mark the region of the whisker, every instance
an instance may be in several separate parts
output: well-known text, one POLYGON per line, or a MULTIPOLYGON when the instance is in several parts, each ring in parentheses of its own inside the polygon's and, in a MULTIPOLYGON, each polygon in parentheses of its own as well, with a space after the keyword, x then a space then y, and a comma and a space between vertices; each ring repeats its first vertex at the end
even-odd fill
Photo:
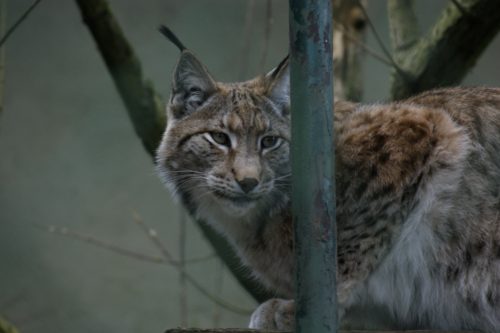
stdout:
POLYGON ((291 175, 293 174, 290 173, 274 178, 274 182, 275 181, 283 179, 290 177, 291 177, 291 175))
POLYGON ((168 173, 186 173, 201 174, 205 174, 205 172, 201 171, 192 170, 188 169, 185 169, 181 170, 169 170, 168 173))

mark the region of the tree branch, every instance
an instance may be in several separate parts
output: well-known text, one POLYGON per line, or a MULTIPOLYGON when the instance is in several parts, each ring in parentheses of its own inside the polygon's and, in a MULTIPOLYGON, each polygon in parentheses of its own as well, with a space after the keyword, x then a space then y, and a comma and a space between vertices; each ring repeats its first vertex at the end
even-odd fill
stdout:
MULTIPOLYGON (((5 47, 0 44, 0 115, 2 114, 4 103, 5 68, 5 47)), ((0 0, 0 35, 4 36, 5 31, 6 17, 6 0, 0 0)))
POLYGON ((263 72, 266 72, 266 62, 269 49, 269 46, 271 34, 271 29, 274 21, 272 9, 272 0, 267 0, 266 5, 266 18, 265 25, 264 40, 264 44, 260 61, 259 70, 263 72))
POLYGON ((65 227, 34 225, 36 227, 53 234, 64 236, 84 242, 123 256, 150 263, 170 265, 176 269, 185 276, 186 280, 192 284, 194 288, 214 303, 232 312, 245 316, 249 315, 251 311, 228 303, 217 295, 211 293, 205 288, 185 270, 185 266, 180 265, 179 261, 173 259, 167 250, 159 240, 155 230, 150 228, 141 221, 136 220, 140 218, 137 216, 134 221, 139 224, 144 232, 161 253, 162 257, 154 257, 126 249, 98 239, 92 236, 74 231, 65 227))
POLYGON ((148 152, 153 156, 163 133, 166 121, 162 104, 159 97, 154 91, 151 84, 143 78, 141 66, 132 48, 125 37, 118 23, 115 19, 106 1, 98 0, 76 0, 81 12, 84 21, 92 34, 100 52, 109 70, 128 111, 136 132, 148 152))
MULTIPOLYGON (((500 29, 500 13, 497 0, 462 0, 450 3, 445 9, 430 33, 423 39, 405 52, 406 63, 401 64, 404 71, 409 76, 405 77, 394 75, 391 90, 392 99, 401 99, 435 87, 453 85, 459 83, 473 66, 481 54, 500 29)), ((392 22, 400 19, 397 13, 395 17, 391 17, 392 22)), ((402 22, 403 26, 408 22, 402 22)))
MULTIPOLYGON (((83 19, 90 31, 120 93, 136 132, 149 154, 153 156, 163 133, 166 121, 162 104, 151 84, 144 79, 139 61, 105 0, 76 0, 83 19)), ((335 50, 342 50, 337 62, 336 69, 343 74, 335 75, 341 79, 336 82, 336 87, 345 86, 345 97, 354 100, 359 100, 361 93, 361 70, 359 45, 350 41, 354 37, 362 40, 365 32, 364 25, 364 15, 360 9, 358 0, 333 0, 338 10, 335 15, 339 15, 338 21, 349 30, 350 38, 340 35, 339 43, 335 43, 335 50)), ((265 289, 256 280, 251 277, 250 270, 242 266, 241 262, 228 242, 205 223, 197 221, 204 235, 238 281, 259 303, 274 295, 265 289)))
POLYGON ((0 316, 0 333, 19 333, 15 326, 14 326, 6 320, 4 319, 0 316))
POLYGON ((2 30, 2 36, 0 40, 0 46, 4 46, 3 45, 8 39, 11 35, 29 15, 41 1, 42 0, 35 0, 27 9, 16 21, 7 31, 4 35, 2 30))
POLYGON ((420 35, 416 16, 413 9, 414 5, 414 0, 388 0, 388 10, 390 33, 394 60, 399 64, 404 64, 408 50, 411 50, 419 41, 420 35))
MULTIPOLYGON (((82 18, 88 27, 109 70, 128 111, 136 132, 148 153, 153 157, 165 127, 166 120, 162 104, 150 83, 144 80, 140 64, 133 49, 128 42, 105 0, 76 0, 81 12, 82 18)), ((197 221, 205 237, 212 245, 216 252, 239 282, 256 300, 260 302, 270 298, 271 294, 264 289, 251 275, 248 269, 242 268, 241 262, 228 242, 202 221, 197 221)))
POLYGON ((247 267, 242 265, 241 261, 234 251, 231 245, 226 241, 224 237, 219 234, 207 224, 203 222, 199 222, 198 224, 201 229, 204 236, 208 239, 218 255, 227 266, 228 268, 241 285, 250 293, 257 302, 261 303, 273 297, 277 297, 276 293, 273 293, 263 287, 256 279, 252 277, 251 270, 247 267))
POLYGON ((366 51, 364 40, 366 33, 366 23, 367 19, 363 11, 362 5, 367 2, 364 0, 360 1, 356 0, 332 0, 333 10, 332 12, 334 25, 333 37, 334 77, 334 98, 340 100, 360 101, 363 93, 362 76, 362 69, 361 60, 363 55, 362 51, 366 51))

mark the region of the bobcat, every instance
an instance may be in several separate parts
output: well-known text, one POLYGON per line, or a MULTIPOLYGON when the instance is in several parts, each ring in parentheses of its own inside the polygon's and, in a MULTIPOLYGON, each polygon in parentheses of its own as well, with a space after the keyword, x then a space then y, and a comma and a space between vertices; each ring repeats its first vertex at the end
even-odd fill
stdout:
MULTIPOLYGON (((395 328, 476 329, 494 333, 500 326, 500 88, 451 88, 430 91, 403 101, 385 104, 363 105, 336 101, 334 119, 336 151, 336 174, 338 249, 338 300, 340 317, 357 307, 379 307, 391 316, 395 328)), ((157 169, 165 183, 193 216, 207 222, 230 241, 243 262, 264 285, 282 298, 269 300, 260 306, 251 317, 250 328, 293 329, 294 265, 292 224, 290 209, 290 139, 289 72, 287 59, 270 72, 245 82, 233 83, 216 82, 201 62, 189 51, 181 47, 182 53, 174 73, 171 95, 167 109, 168 124, 157 155, 157 169)))

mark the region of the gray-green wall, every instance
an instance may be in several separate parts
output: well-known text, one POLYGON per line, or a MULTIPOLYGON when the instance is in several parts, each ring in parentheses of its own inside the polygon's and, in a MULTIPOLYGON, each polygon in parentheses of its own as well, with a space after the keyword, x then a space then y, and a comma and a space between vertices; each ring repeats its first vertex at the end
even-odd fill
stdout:
MULTIPOLYGON (((151 162, 134 133, 115 88, 73 1, 44 0, 7 42, 5 106, 0 120, 0 313, 18 325, 23 332, 157 332, 180 325, 179 298, 179 275, 173 268, 139 261, 118 255, 91 245, 38 230, 34 225, 54 225, 89 234, 113 244, 156 256, 158 252, 134 221, 133 211, 156 230, 166 247, 177 257, 180 211, 156 177, 151 162)), ((272 68, 287 52, 287 1, 273 0, 273 23, 265 66, 261 66, 266 20, 266 0, 256 0, 249 44, 244 37, 244 20, 250 3, 242 0, 147 0, 143 1, 113 0, 111 6, 140 57, 145 73, 164 96, 168 96, 170 77, 179 52, 155 30, 161 22, 170 26, 205 63, 216 78, 225 81, 247 78, 272 68)), ((208 289, 232 303, 251 310, 256 305, 225 271, 222 286, 219 291, 220 263, 215 259, 189 265, 189 272, 208 289)), ((244 326, 249 318, 219 309, 192 287, 188 287, 189 325, 194 326, 244 326)), ((499 44, 498 38, 479 62, 465 83, 500 85, 499 44)), ((388 68, 367 55, 366 68, 366 101, 385 100, 388 90, 388 68)), ((188 222, 187 258, 200 257, 212 253, 193 223, 188 222)), ((387 36, 385 1, 371 0, 370 13, 381 34, 387 36)), ((445 1, 419 1, 419 16, 429 25, 445 1)), ((32 0, 10 0, 8 4, 8 26, 30 5, 32 0)), ((368 42, 373 48, 378 47, 370 34, 368 42)))

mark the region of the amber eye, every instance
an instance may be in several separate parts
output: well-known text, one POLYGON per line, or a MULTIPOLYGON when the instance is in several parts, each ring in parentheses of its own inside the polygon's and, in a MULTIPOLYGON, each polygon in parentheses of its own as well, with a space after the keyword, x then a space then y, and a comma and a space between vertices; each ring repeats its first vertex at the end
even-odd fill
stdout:
POLYGON ((222 132, 211 132, 210 134, 212 138, 216 143, 229 147, 231 146, 231 142, 229 136, 226 134, 222 132))
POLYGON ((266 136, 261 139, 261 145, 262 149, 266 149, 271 148, 277 145, 279 141, 279 138, 276 136, 266 136))

